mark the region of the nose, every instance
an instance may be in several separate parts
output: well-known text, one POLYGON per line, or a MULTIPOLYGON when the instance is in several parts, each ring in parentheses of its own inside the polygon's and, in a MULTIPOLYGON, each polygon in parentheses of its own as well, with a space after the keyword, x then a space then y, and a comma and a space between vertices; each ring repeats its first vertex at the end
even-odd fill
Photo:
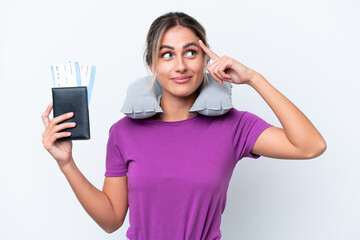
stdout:
POLYGON ((177 72, 181 72, 181 73, 187 70, 187 66, 182 57, 183 56, 179 56, 176 58, 175 69, 177 72))

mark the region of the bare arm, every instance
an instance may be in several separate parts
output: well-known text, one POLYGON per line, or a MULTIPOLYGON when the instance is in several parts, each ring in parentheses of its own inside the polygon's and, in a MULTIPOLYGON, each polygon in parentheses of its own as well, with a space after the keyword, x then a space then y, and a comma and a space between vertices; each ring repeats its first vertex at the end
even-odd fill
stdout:
POLYGON ((44 147, 52 156, 57 162, 61 170, 64 174, 72 188, 76 196, 86 211, 105 231, 109 233, 114 231, 122 225, 126 215, 128 207, 128 203, 127 176, 106 178, 104 183, 103 192, 94 187, 82 174, 77 167, 72 157, 72 141, 58 141, 56 140, 62 137, 70 136, 70 132, 59 132, 60 130, 76 126, 70 123, 59 123, 67 119, 71 118, 74 114, 64 114, 55 118, 53 118, 50 122, 49 115, 52 109, 52 102, 50 104, 42 115, 42 119, 45 126, 45 130, 42 135, 42 142, 44 147))
POLYGON ((253 147, 252 152, 264 156, 276 158, 299 159, 308 159, 316 157, 322 154, 326 148, 326 143, 325 141, 317 130, 309 120, 300 110, 275 88, 259 73, 255 72, 253 76, 248 84, 256 90, 271 108, 279 120, 283 128, 271 127, 265 130, 259 137, 253 147))
POLYGON ((103 191, 101 191, 92 185, 83 175, 79 170, 73 160, 72 162, 61 167, 60 168, 67 179, 80 203, 86 211, 98 225, 108 233, 110 233, 121 227, 125 219, 128 208, 128 201, 127 178, 126 176, 120 177, 106 177, 104 182, 103 191))
POLYGON ((225 81, 236 84, 247 84, 256 90, 271 108, 281 123, 283 128, 270 127, 263 131, 258 138, 253 147, 252 152, 259 155, 275 158, 296 159, 307 159, 316 157, 323 153, 326 149, 326 143, 320 134, 305 115, 293 104, 267 81, 262 75, 231 58, 223 55, 221 58, 212 51, 199 39, 199 45, 204 51, 214 62, 207 67, 208 70, 215 80, 221 84, 225 81))

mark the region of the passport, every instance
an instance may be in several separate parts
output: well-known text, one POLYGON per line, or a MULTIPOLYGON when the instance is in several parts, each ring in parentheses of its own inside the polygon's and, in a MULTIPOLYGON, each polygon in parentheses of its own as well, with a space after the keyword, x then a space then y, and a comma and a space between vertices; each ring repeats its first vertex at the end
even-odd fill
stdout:
POLYGON ((65 120, 59 123, 59 124, 67 122, 75 122, 77 126, 73 127, 64 129, 58 132, 71 132, 71 135, 67 137, 59 138, 60 141, 65 140, 90 140, 90 129, 88 104, 87 87, 85 86, 77 86, 75 87, 56 87, 52 88, 53 110, 53 116, 54 118, 63 114, 70 112, 74 113, 73 117, 65 120))

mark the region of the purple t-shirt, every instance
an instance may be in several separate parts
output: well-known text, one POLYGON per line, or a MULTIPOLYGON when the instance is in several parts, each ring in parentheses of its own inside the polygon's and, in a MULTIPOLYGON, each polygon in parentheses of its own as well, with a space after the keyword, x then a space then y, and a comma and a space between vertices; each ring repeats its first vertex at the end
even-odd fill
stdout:
POLYGON ((225 114, 218 116, 205 116, 199 114, 186 120, 167 122, 150 119, 133 119, 126 116, 111 126, 107 145, 106 166, 105 177, 127 176, 128 185, 129 218, 130 226, 127 231, 126 236, 131 240, 217 240, 221 238, 220 224, 222 214, 225 208, 227 191, 232 174, 236 164, 243 157, 259 158, 250 152, 258 136, 267 128, 272 125, 253 114, 232 108, 225 114))

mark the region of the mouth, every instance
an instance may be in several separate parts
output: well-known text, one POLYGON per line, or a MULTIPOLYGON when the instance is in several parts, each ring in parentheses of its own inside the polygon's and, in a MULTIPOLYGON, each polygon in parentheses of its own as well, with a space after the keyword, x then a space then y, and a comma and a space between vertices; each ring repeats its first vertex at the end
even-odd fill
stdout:
POLYGON ((184 83, 189 81, 192 77, 193 76, 178 76, 180 77, 173 78, 171 79, 175 82, 180 83, 184 83))

